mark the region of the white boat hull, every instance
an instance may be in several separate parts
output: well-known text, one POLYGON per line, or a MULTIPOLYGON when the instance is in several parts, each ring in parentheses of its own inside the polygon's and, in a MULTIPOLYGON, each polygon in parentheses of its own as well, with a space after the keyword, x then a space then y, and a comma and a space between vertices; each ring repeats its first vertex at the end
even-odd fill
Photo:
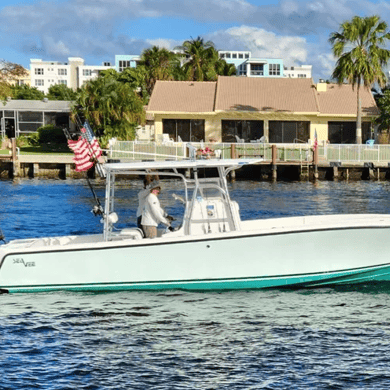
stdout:
POLYGON ((242 231, 198 236, 167 235, 162 238, 103 242, 99 236, 90 236, 83 242, 82 236, 72 242, 71 238, 46 239, 45 245, 29 244, 17 241, 0 247, 0 290, 10 292, 31 292, 55 290, 82 290, 95 291, 141 289, 166 289, 219 290, 292 286, 309 286, 364 282, 372 280, 390 280, 390 260, 388 244, 390 240, 390 220, 389 216, 332 216, 288 218, 242 222, 242 231))

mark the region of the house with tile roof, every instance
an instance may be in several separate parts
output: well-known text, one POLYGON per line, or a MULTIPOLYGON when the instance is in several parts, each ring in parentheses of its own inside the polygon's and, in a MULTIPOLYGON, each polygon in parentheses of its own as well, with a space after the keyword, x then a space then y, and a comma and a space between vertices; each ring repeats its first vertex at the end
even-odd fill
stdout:
MULTIPOLYGON (((356 143, 357 90, 346 84, 342 85, 321 83, 315 84, 312 79, 298 78, 253 78, 220 76, 216 82, 157 81, 146 112, 153 116, 156 135, 166 133, 171 139, 192 142, 207 141, 212 138, 219 142, 234 142, 238 139, 248 142, 259 139, 264 136, 270 143, 283 143, 312 142, 315 132, 319 141, 334 143, 356 143)), ((371 130, 372 119, 380 114, 370 90, 362 88, 360 93, 362 110, 362 137, 364 142, 372 137, 371 130)))

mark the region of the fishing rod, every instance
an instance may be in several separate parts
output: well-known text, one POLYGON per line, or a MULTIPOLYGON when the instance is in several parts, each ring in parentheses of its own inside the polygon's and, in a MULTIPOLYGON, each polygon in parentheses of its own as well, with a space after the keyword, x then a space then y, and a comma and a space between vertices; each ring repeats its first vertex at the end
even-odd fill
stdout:
POLYGON ((98 215, 102 216, 104 214, 104 210, 98 197, 97 196, 92 184, 87 175, 86 179, 89 186, 94 197, 96 204, 91 211, 94 215, 94 216, 98 216, 98 215))

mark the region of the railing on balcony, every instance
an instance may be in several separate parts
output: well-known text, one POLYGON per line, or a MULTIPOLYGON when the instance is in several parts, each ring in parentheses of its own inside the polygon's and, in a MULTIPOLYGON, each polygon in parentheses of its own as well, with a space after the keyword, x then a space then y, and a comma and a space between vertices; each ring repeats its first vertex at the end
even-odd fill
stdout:
MULTIPOLYGON (((109 158, 125 160, 164 160, 169 159, 178 160, 189 157, 185 142, 171 142, 165 145, 160 143, 150 142, 117 141, 110 148, 108 154, 109 158)), ((324 163, 329 162, 347 162, 351 163, 368 162, 380 162, 385 163, 390 162, 390 145, 383 145, 375 144, 373 145, 341 144, 318 145, 319 161, 324 163)), ((259 158, 261 156, 266 160, 272 160, 272 144, 268 143, 198 143, 192 142, 192 145, 197 148, 203 148, 208 147, 215 150, 220 150, 220 154, 221 158, 226 159, 232 158, 232 146, 233 148, 235 157, 259 158)), ((283 162, 299 163, 306 162, 311 162, 313 159, 313 148, 311 144, 295 143, 283 144, 277 143, 277 160, 283 162)))

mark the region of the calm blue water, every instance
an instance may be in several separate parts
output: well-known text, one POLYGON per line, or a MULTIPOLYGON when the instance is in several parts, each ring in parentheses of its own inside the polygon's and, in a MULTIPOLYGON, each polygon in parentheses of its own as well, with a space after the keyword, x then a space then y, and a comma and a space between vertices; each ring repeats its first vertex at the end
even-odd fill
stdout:
MULTIPOLYGON (((199 293, 178 291, 106 293, 102 294, 61 292, 36 294, 0 295, 0 389, 312 389, 388 389, 390 385, 390 285, 379 284, 307 290, 273 290, 199 293)), ((7 239, 53 235, 99 232, 102 224, 91 212, 93 201, 89 188, 83 181, 28 180, 12 181, 2 180, 0 184, 0 225, 7 239)), ((314 214, 390 212, 390 182, 337 182, 299 183, 238 181, 230 185, 232 198, 239 200, 243 219, 277 216, 314 214)), ((119 222, 124 226, 135 225, 136 195, 142 184, 137 181, 123 181, 118 195, 118 207, 123 216, 119 222)), ((165 182, 161 200, 171 214, 178 215, 181 207, 171 198, 172 192, 181 193, 175 182, 165 182)), ((97 194, 103 199, 104 188, 97 184, 97 194)))

